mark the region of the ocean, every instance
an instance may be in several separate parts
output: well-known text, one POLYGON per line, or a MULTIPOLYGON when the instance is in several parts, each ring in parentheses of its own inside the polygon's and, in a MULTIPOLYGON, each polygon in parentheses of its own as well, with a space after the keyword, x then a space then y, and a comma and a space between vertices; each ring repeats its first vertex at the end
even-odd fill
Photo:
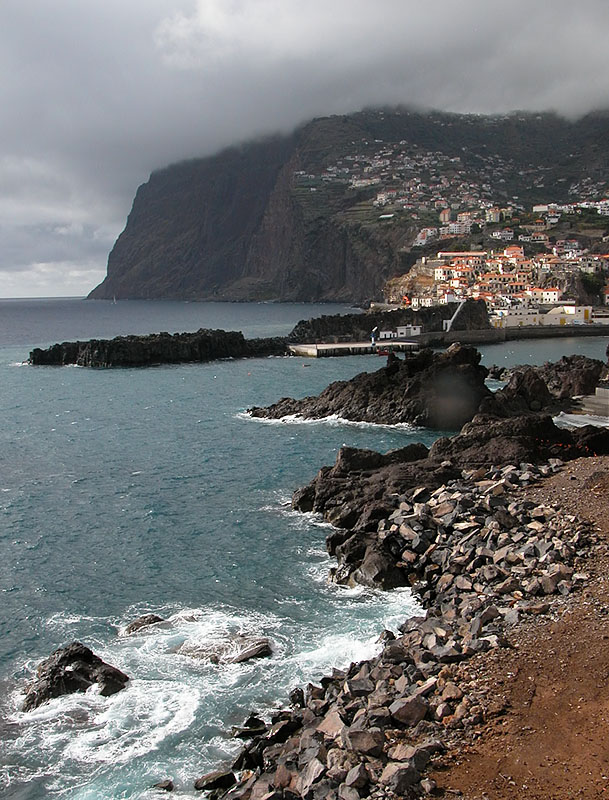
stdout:
MULTIPOLYGON (((265 715, 286 702, 290 689, 376 652, 381 630, 395 627, 420 609, 408 589, 389 593, 332 586, 325 581, 331 563, 323 545, 330 528, 319 518, 290 511, 291 492, 308 482, 323 464, 332 464, 342 444, 385 451, 415 441, 432 442, 440 433, 413 428, 349 424, 336 420, 302 423, 265 422, 247 417, 247 407, 272 403, 281 397, 319 393, 329 382, 382 366, 375 355, 333 359, 269 358, 137 369, 98 370, 30 366, 25 363, 30 349, 59 341, 137 333, 188 331, 203 327, 242 331, 246 337, 284 335, 302 318, 353 311, 345 306, 282 304, 232 304, 56 299, 0 301, 0 392, 3 424, 0 428, 0 790, 9 798, 158 798, 151 785, 172 777, 178 797, 195 797, 194 779, 229 762, 240 746, 229 734, 253 710, 265 715), (56 648, 77 639, 132 677, 127 689, 108 699, 93 693, 58 698, 30 713, 20 712, 24 688, 39 662, 56 648), (270 638, 273 657, 240 664, 218 665, 196 657, 205 647, 237 633, 270 638), (123 635, 126 624, 149 611, 162 616, 166 623, 130 636, 123 635)), ((508 343, 482 348, 484 364, 540 363, 574 351, 604 359, 606 337, 508 343)))

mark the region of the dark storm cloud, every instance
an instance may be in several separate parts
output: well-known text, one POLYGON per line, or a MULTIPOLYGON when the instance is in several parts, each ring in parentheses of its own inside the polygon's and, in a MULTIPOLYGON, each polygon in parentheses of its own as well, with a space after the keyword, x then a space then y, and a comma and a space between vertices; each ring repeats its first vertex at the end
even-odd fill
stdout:
POLYGON ((501 112, 514 109, 555 110, 572 117, 609 104, 607 34, 609 30, 609 4, 601 0, 499 3, 445 0, 432 3, 415 0, 306 0, 104 0, 26 0, 2 0, 0 16, 0 295, 14 290, 15 280, 1 282, 10 271, 27 266, 34 277, 39 263, 51 264, 59 276, 70 262, 69 285, 84 293, 104 275, 106 247, 122 228, 135 190, 151 170, 181 158, 206 154, 226 144, 266 132, 285 130, 314 115, 354 111, 366 105, 403 103, 456 111, 501 112), (84 284, 74 285, 74 274, 80 275, 84 284))

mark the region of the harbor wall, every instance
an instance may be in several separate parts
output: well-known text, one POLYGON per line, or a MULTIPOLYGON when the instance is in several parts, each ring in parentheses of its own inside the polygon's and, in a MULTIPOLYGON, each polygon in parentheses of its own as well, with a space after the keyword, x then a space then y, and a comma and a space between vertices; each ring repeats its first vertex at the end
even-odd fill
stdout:
POLYGON ((529 339, 556 338, 567 338, 585 336, 609 336, 609 323, 577 326, 525 326, 509 328, 495 328, 483 330, 471 330, 423 333, 417 339, 422 346, 436 346, 449 345, 457 341, 466 344, 488 344, 529 339))

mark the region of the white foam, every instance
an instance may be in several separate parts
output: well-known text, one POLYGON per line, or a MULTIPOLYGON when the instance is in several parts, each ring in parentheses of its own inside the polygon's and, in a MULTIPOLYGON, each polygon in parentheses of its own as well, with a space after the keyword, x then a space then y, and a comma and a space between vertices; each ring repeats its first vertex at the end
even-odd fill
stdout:
POLYGON ((136 680, 130 682, 128 688, 108 699, 103 708, 93 715, 89 729, 69 738, 64 751, 64 757, 87 763, 125 763, 155 749, 168 737, 187 729, 192 724, 200 699, 197 689, 178 682, 158 680, 154 681, 136 680))
POLYGON ((330 415, 320 418, 305 418, 299 415, 287 415, 278 419, 274 419, 262 417, 253 417, 250 412, 245 411, 236 413, 235 418, 253 420, 266 424, 273 425, 329 425, 333 427, 345 426, 363 429, 369 429, 402 430, 410 432, 421 429, 410 423, 382 424, 363 421, 356 421, 343 418, 338 415, 330 415))
POLYGON ((605 417, 586 414, 573 414, 561 412, 552 419, 558 427, 568 428, 571 427, 582 427, 587 425, 591 425, 599 427, 609 427, 609 417, 605 417))

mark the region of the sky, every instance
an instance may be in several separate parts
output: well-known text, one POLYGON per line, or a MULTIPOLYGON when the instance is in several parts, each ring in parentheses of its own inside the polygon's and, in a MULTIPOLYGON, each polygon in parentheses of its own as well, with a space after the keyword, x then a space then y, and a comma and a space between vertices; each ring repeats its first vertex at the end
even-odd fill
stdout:
POLYGON ((153 170, 182 159, 207 155, 225 146, 264 134, 290 130, 314 116, 346 113, 377 105, 407 105, 459 112, 502 113, 514 110, 553 111, 572 118, 609 106, 609 3, 605 0, 554 0, 550 2, 474 0, 245 0, 0 0, 0 297, 83 296, 104 278, 108 253, 126 221, 136 191, 153 170))

